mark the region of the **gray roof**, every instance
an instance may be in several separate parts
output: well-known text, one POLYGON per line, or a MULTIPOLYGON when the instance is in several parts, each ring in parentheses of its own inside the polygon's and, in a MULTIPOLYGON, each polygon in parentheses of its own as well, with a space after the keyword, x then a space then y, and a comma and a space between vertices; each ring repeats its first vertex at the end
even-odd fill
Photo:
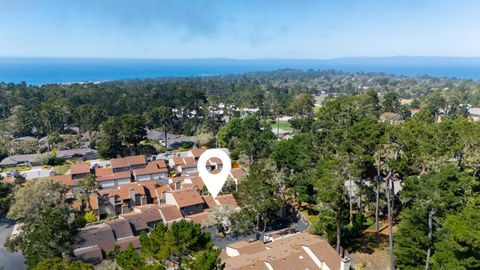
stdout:
POLYGON ((17 142, 31 141, 34 142, 38 141, 37 138, 29 136, 24 136, 26 137, 19 137, 12 140, 12 141, 17 142))
POLYGON ((41 154, 29 154, 25 155, 15 155, 4 158, 0 163, 0 165, 14 165, 20 163, 30 163, 37 162, 38 160, 41 156, 41 154))
POLYGON ((56 156, 59 157, 68 157, 72 156, 77 155, 83 156, 87 154, 97 154, 97 150, 89 148, 79 148, 75 149, 63 150, 59 150, 56 152, 56 156))
POLYGON ((470 115, 480 116, 480 108, 473 107, 475 108, 469 108, 468 111, 470 115))

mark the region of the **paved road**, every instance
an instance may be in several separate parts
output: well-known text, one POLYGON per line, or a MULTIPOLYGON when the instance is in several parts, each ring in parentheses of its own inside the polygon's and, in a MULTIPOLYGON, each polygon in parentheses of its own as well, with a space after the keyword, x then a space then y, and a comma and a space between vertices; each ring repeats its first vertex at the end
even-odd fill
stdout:
MULTIPOLYGON (((222 237, 216 235, 216 231, 214 227, 209 227, 204 230, 210 231, 214 245, 222 249, 234 242, 245 240, 255 239, 257 237, 254 233, 238 235, 239 234, 233 235, 229 235, 222 237)), ((301 219, 295 220, 282 219, 274 222, 267 227, 266 233, 283 229, 288 228, 294 228, 297 232, 302 232, 308 229, 308 223, 304 219, 300 218, 301 219)))
POLYGON ((26 268, 23 255, 20 253, 12 253, 7 251, 4 247, 5 242, 10 235, 12 231, 15 224, 13 221, 4 218, 0 218, 0 269, 11 270, 25 270, 26 268))

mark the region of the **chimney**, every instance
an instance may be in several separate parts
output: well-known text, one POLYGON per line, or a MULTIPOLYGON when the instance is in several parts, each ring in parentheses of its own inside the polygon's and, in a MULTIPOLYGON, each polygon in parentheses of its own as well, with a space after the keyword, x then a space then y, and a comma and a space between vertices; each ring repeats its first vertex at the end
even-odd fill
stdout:
POLYGON ((341 261, 340 270, 349 270, 350 268, 350 258, 346 257, 344 257, 341 261))
POLYGON ((133 205, 136 205, 136 194, 135 189, 131 188, 129 190, 129 197, 131 201, 132 206, 133 205))
POLYGON ((115 204, 115 200, 116 202, 115 197, 115 195, 110 195, 109 198, 109 203, 114 206, 115 204))
POLYGON ((166 202, 166 195, 164 194, 168 193, 166 191, 162 191, 161 196, 159 202, 159 204, 165 204, 166 202))

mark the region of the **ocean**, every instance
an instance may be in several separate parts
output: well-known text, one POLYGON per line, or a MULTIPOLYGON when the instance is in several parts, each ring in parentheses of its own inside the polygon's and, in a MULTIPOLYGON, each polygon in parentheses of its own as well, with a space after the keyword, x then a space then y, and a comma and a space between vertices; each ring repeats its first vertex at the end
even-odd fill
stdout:
POLYGON ((96 82, 142 78, 203 76, 235 74, 260 71, 270 71, 287 68, 307 70, 311 69, 330 70, 330 69, 348 72, 383 72, 398 75, 414 76, 421 75, 448 77, 464 79, 480 80, 480 58, 442 57, 361 57, 357 58, 341 58, 325 60, 291 59, 263 59, 253 60, 213 59, 192 59, 178 60, 156 59, 98 59, 88 58, 82 59, 68 58, 0 58, 0 82, 11 83, 25 82, 32 85, 39 85, 53 83, 96 82))

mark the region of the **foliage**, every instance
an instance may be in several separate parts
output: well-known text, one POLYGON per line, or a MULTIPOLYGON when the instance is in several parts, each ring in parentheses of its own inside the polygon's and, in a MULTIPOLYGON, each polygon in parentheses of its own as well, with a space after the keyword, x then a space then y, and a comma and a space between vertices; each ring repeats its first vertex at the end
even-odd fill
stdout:
POLYGON ((68 252, 78 231, 85 223, 83 217, 75 217, 70 208, 65 202, 65 196, 67 191, 66 187, 50 179, 45 179, 32 182, 27 182, 26 185, 16 190, 14 194, 14 200, 8 213, 9 217, 21 220, 22 224, 19 234, 12 238, 8 239, 6 245, 9 250, 21 251, 24 255, 28 266, 33 267, 43 260, 51 258, 60 257, 63 252, 68 252))
POLYGON ((101 126, 101 138, 98 142, 98 148, 99 154, 103 157, 115 157, 118 155, 130 155, 138 152, 139 143, 146 137, 146 131, 144 123, 145 122, 143 116, 127 114, 119 117, 111 117, 101 126))
POLYGON ((219 256, 221 251, 214 247, 209 234, 202 231, 200 225, 184 220, 175 222, 168 228, 161 223, 157 225, 150 235, 142 234, 140 238, 141 242, 141 249, 139 253, 131 246, 125 251, 119 253, 116 258, 116 263, 124 269, 164 269, 168 267, 174 266, 187 269, 211 270, 216 269, 222 269, 219 256))
POLYGON ((249 115, 243 119, 233 118, 223 127, 218 131, 218 140, 219 146, 228 147, 231 151, 246 155, 251 163, 258 161, 261 158, 268 157, 271 150, 272 144, 275 137, 270 128, 267 124, 261 122, 259 117, 256 115, 249 115))
POLYGON ((35 267, 31 268, 33 270, 94 270, 93 265, 76 261, 75 262, 71 262, 67 260, 59 258, 53 258, 51 259, 47 259, 42 261, 38 263, 35 267))
POLYGON ((84 218, 86 223, 91 223, 97 221, 97 217, 93 211, 90 211, 85 213, 84 218))
POLYGON ((9 210, 13 195, 14 185, 9 183, 3 182, 1 178, 0 181, 0 215, 2 215, 6 214, 9 210))
POLYGON ((476 269, 480 268, 480 255, 479 251, 480 247, 480 203, 478 195, 471 198, 464 210, 447 215, 443 229, 440 233, 438 242, 435 245, 435 253, 432 259, 433 263, 433 269, 476 269))

